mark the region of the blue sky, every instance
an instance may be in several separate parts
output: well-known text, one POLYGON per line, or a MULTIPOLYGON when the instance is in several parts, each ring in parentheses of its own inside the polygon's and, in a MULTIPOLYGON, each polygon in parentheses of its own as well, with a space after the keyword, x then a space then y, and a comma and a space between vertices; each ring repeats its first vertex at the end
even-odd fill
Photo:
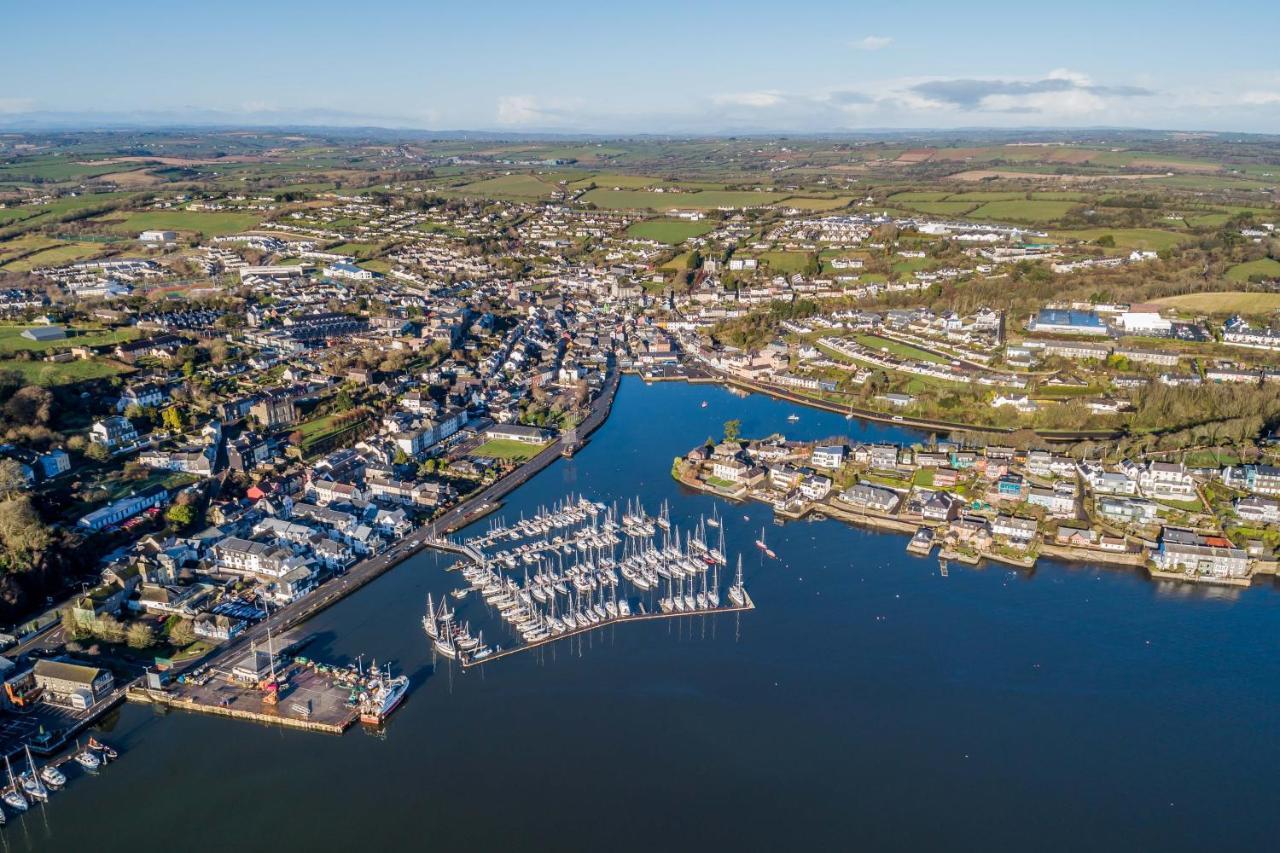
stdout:
POLYGON ((40 2, 6 3, 0 17, 9 33, 0 72, 0 126, 49 117, 107 120, 359 124, 436 129, 552 130, 606 132, 831 131, 888 128, 1107 126, 1280 132, 1280 3, 1244 1, 1208 8, 1192 3, 1108 2, 1040 3, 735 2, 650 0, 640 5, 597 2, 485 3, 228 0, 206 3, 143 0, 40 2))

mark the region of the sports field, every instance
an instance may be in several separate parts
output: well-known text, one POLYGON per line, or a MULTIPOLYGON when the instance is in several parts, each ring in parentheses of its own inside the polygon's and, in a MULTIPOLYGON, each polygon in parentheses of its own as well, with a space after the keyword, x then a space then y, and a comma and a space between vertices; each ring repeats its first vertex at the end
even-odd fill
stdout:
POLYGON ((136 234, 146 230, 169 230, 184 232, 200 233, 209 236, 224 236, 252 228, 262 220, 258 214, 221 211, 209 212, 178 210, 158 210, 129 213, 122 218, 112 217, 103 221, 111 231, 136 234))
POLYGON ((670 245, 676 245, 692 237, 700 236, 714 230, 715 223, 708 221, 690 221, 674 219, 656 219, 635 223, 627 229, 628 235, 642 239, 652 240, 670 245))
POLYGON ((1236 313, 1245 314, 1266 314, 1280 309, 1280 293, 1227 291, 1187 294, 1155 300, 1155 304, 1190 311, 1224 314, 1236 313))

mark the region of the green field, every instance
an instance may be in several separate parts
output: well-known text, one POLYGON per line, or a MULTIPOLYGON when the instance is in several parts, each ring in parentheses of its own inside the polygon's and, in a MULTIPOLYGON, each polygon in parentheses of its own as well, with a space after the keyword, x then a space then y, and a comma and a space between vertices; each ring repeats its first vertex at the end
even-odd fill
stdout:
POLYGON ((606 173, 593 176, 576 181, 568 185, 573 189, 585 189, 594 185, 601 188, 641 189, 661 183, 658 179, 649 177, 606 173))
POLYGON ((540 199, 549 197, 556 187, 532 174, 511 174, 463 185, 459 190, 467 194, 496 197, 505 197, 521 199, 540 199))
POLYGON ((948 217, 958 217, 967 214, 975 209, 976 204, 972 202, 956 201, 923 201, 919 202, 910 202, 904 205, 912 210, 934 215, 948 217))
POLYGON ((59 265, 90 258, 103 253, 105 247, 101 244, 89 243, 67 243, 65 244, 55 244, 17 259, 6 262, 0 259, 0 269, 9 272, 22 273, 38 267, 59 265))
POLYGON ((53 341, 35 341, 22 337, 21 333, 30 328, 44 328, 42 326, 16 325, 14 326, 0 326, 0 354, 10 354, 19 350, 42 351, 53 349, 64 349, 73 346, 98 346, 113 345, 121 342, 135 339, 139 333, 135 330, 127 328, 115 330, 101 329, 73 329, 66 339, 53 341))
POLYGON ((225 236, 252 228, 262 220, 257 214, 228 212, 207 212, 176 210, 131 212, 124 218, 103 220, 111 231, 136 234, 146 230, 168 230, 198 233, 210 236, 225 236))
POLYGON ((1267 292, 1203 292, 1163 298, 1155 300, 1155 304, 1191 311, 1225 314, 1231 313, 1250 314, 1262 314, 1280 310, 1280 294, 1267 292))
POLYGON ((775 273, 790 274, 800 272, 804 270, 809 261, 810 255, 804 252, 782 251, 753 252, 745 257, 755 257, 763 263, 767 264, 770 272, 775 273))
POLYGON ((977 218, 1037 223, 1057 221, 1078 204, 1071 201, 1044 201, 1020 199, 1016 200, 993 201, 983 204, 970 214, 977 218))
POLYGON ((856 335, 855 340, 860 344, 866 347, 877 350, 885 350, 894 355, 915 360, 941 364, 948 361, 944 358, 909 345, 868 334, 856 335))
POLYGON ((49 386, 66 384, 85 380, 106 378, 125 372, 126 368, 113 361, 100 358, 91 360, 78 359, 66 362, 24 361, 8 359, 0 360, 0 370, 13 370, 22 374, 26 382, 49 386))
POLYGON ((492 439, 479 446, 468 455, 475 457, 480 457, 505 460, 520 461, 526 460, 535 456, 544 449, 546 445, 533 445, 517 441, 505 439, 492 439))
POLYGON ((1156 251, 1166 250, 1194 238, 1187 235, 1151 228, 1113 228, 1088 229, 1055 231, 1050 232, 1051 238, 1059 240, 1075 240, 1092 243, 1104 236, 1110 235, 1114 240, 1117 248, 1156 251))
POLYGON ((666 219, 656 219, 635 223, 627 229, 628 235, 642 239, 652 240, 671 245, 676 245, 692 237, 700 236, 714 230, 716 223, 709 221, 693 221, 666 219))
POLYGON ((825 198, 798 196, 791 196, 778 203, 781 207, 792 207, 800 210, 813 211, 826 211, 839 209, 847 206, 854 201, 853 197, 846 196, 830 198, 825 198))
POLYGON ((1235 265, 1229 268, 1226 273, 1226 278, 1232 281, 1244 283, 1256 276, 1268 279, 1280 278, 1280 261, 1270 258, 1261 259, 1235 265))
POLYGON ((716 190, 674 193, 659 193, 640 190, 621 190, 597 189, 585 193, 580 200, 602 208, 619 209, 651 209, 655 210, 737 208, 769 205, 784 198, 784 194, 773 192, 716 190))

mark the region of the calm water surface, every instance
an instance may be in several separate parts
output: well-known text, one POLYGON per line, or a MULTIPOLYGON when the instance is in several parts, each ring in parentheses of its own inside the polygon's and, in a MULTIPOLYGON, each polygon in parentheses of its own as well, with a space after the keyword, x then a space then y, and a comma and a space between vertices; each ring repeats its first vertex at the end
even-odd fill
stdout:
MULTIPOLYGON (((1137 572, 1043 564, 1034 574, 958 567, 942 578, 935 561, 907 556, 903 536, 865 532, 833 521, 775 526, 764 506, 721 506, 731 555, 743 550, 756 612, 616 626, 463 674, 444 662, 435 670, 419 622, 428 590, 438 596, 454 586, 441 570, 451 559, 422 554, 312 621, 314 658, 342 662, 362 653, 395 663, 416 685, 381 737, 357 731, 335 738, 128 705, 111 721, 106 735, 125 755, 96 778, 78 778, 47 805, 0 831, 2 849, 19 851, 256 850, 557 850, 825 849, 1274 850, 1280 827, 1273 791, 1280 751, 1271 723, 1280 705, 1280 597, 1270 586, 1229 593, 1153 583, 1137 572), (763 562, 751 543, 765 524, 779 561, 763 562)), ((611 418, 575 460, 557 463, 515 494, 502 512, 512 517, 576 491, 607 502, 641 496, 652 511, 667 498, 677 523, 692 524, 714 500, 682 491, 669 477, 670 461, 738 416, 746 436, 781 431, 800 438, 911 439, 910 434, 753 396, 742 400, 716 388, 626 380, 611 418)))

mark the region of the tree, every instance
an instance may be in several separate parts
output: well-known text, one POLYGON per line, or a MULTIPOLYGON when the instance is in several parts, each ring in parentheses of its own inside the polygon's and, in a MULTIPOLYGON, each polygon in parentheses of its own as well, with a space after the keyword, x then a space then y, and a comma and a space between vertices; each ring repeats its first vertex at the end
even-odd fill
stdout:
POLYGON ((0 498, 8 498, 23 491, 27 486, 27 477, 22 464, 16 460, 7 458, 0 461, 0 498))
POLYGON ((167 520, 179 528, 185 528, 192 524, 195 518, 195 512, 192 506, 175 503, 166 510, 165 515, 167 520))
POLYGON ((129 647, 137 649, 145 649, 155 644, 155 634, 153 629, 144 622, 135 622, 130 625, 125 633, 125 639, 129 647))
POLYGON ((172 432, 181 432, 185 426, 183 417, 181 411, 175 406, 171 406, 163 410, 161 417, 161 421, 164 428, 172 432))
POLYGON ((40 518, 27 494, 0 501, 0 547, 0 565, 11 570, 24 571, 34 567, 53 541, 53 534, 40 518))
POLYGON ((726 441, 734 441, 739 438, 741 429, 741 421, 738 419, 732 419, 724 422, 724 437, 726 441))
POLYGON ((110 452, 106 446, 99 442, 91 442, 86 448, 84 453, 86 457, 94 461, 103 462, 110 458, 110 452))
POLYGON ((191 645, 196 639, 193 622, 188 619, 182 619, 172 626, 169 632, 169 639, 170 643, 177 647, 185 647, 191 645))

